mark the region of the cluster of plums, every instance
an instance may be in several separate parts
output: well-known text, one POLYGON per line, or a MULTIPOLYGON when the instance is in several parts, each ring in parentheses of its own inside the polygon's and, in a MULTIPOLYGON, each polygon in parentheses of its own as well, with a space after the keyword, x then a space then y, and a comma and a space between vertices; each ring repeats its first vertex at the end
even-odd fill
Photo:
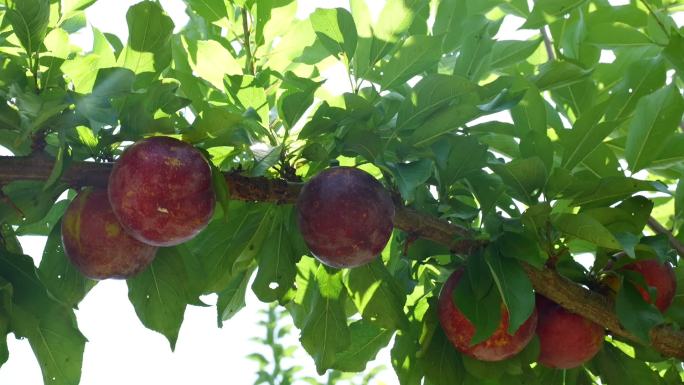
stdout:
POLYGON ((189 240, 206 227, 212 216, 215 203, 210 166, 202 154, 190 144, 168 137, 151 137, 135 143, 124 151, 114 166, 110 175, 107 189, 86 188, 80 192, 68 207, 62 220, 62 239, 65 252, 73 264, 86 276, 93 279, 128 278, 145 269, 153 261, 158 247, 176 245, 189 240))
MULTIPOLYGON (((500 323, 493 335, 486 340, 474 345, 469 344, 475 332, 475 328, 454 303, 453 292, 463 273, 463 269, 459 269, 452 273, 444 285, 439 298, 439 316, 440 322, 448 338, 459 351, 474 358, 485 361, 500 361, 511 357, 520 352, 531 340, 536 332, 539 338, 540 352, 537 362, 550 368, 567 369, 579 366, 591 359, 601 348, 604 338, 605 330, 599 325, 577 314, 568 311, 559 305, 540 295, 536 295, 536 306, 532 314, 513 335, 508 334, 509 318, 508 311, 502 306, 500 323)), ((642 275, 646 284, 656 290, 656 298, 651 298, 649 292, 642 288, 638 288, 644 300, 655 305, 663 313, 672 303, 676 290, 676 279, 672 266, 668 263, 661 263, 656 260, 640 260, 623 266, 622 269, 636 272, 642 275)))
MULTIPOLYGON (((62 235, 65 252, 76 267, 85 275, 94 279, 127 278, 145 269, 153 260, 158 247, 177 245, 190 239, 204 229, 212 217, 215 199, 212 187, 210 166, 201 153, 189 144, 167 137, 152 137, 137 142, 122 153, 111 173, 107 190, 87 189, 80 192, 67 209, 62 222, 62 235)), ((302 189, 296 205, 300 232, 314 256, 329 266, 350 268, 362 265, 376 258, 386 245, 392 232, 395 212, 391 196, 377 180, 365 172, 352 167, 334 167, 317 174, 302 189)), ((484 361, 504 360, 520 352, 537 333, 540 343, 539 363, 548 367, 565 369, 579 366, 593 357, 601 349, 605 332, 602 327, 538 295, 534 312, 513 335, 508 334, 509 316, 507 309, 502 305, 500 325, 486 341, 470 345, 476 328, 455 305, 453 292, 463 273, 462 268, 455 271, 444 284, 439 299, 439 319, 447 337, 462 353, 484 361)), ((648 286, 656 288, 657 296, 652 300, 647 291, 639 288, 644 298, 663 312, 671 305, 676 289, 676 282, 672 266, 653 260, 641 260, 622 267, 642 274, 648 286)))

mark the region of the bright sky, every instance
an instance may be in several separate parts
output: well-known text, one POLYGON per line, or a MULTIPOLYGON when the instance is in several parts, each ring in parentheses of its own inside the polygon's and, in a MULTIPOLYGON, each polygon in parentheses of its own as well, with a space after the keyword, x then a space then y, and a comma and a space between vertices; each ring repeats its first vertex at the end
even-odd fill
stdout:
MULTIPOLYGON (((175 352, 171 352, 164 336, 143 328, 128 300, 126 283, 122 281, 102 281, 90 292, 76 312, 80 328, 89 341, 86 345, 81 385, 155 384, 176 385, 198 384, 207 385, 246 385, 254 382, 257 365, 244 356, 257 351, 265 353, 263 346, 252 342, 250 338, 263 334, 262 328, 255 326, 262 317, 257 311, 265 307, 250 293, 247 298, 247 307, 220 329, 216 327, 216 308, 188 307, 175 352)), ((0 370, 0 385, 42 385, 41 371, 26 340, 20 341, 10 336, 8 340, 10 352, 10 359, 0 370)), ((127 34, 125 14, 129 6, 139 1, 133 0, 99 0, 87 12, 87 20, 102 31, 115 33, 125 41, 127 34)), ((161 0, 162 6, 173 19, 178 30, 187 20, 183 0, 161 0)), ((335 93, 340 93, 349 88, 344 75, 339 72, 344 70, 342 66, 329 69, 324 74, 328 79, 326 86, 335 93)), ((45 241, 44 237, 22 237, 21 241, 25 251, 39 264, 45 241)), ((391 367, 388 348, 369 367, 384 364, 388 369, 378 379, 377 384, 397 384, 391 367)), ((507 38, 526 39, 530 31, 513 33, 523 19, 507 18, 501 35, 507 38)), ((87 28, 72 38, 71 42, 90 50, 92 33, 87 28)), ((313 0, 299 0, 298 16, 303 18, 323 2, 313 0)), ((304 366, 306 374, 315 375, 312 361, 301 349, 296 364, 304 366)), ((347 7, 348 0, 325 0, 325 7, 347 7)), ((384 1, 369 1, 374 14, 382 7, 384 1)), ((297 344, 297 337, 293 336, 287 344, 297 344)), ((6 149, 0 147, 0 155, 8 155, 6 149)), ((208 297, 204 302, 213 303, 216 298, 208 297)))

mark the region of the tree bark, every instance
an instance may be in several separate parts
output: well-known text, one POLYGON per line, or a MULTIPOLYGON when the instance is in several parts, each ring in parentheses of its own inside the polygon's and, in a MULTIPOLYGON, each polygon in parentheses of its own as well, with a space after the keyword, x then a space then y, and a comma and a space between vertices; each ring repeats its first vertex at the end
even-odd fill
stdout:
MULTIPOLYGON (((553 270, 546 268, 539 270, 527 264, 522 264, 536 291, 554 301, 570 311, 577 313, 602 326, 614 335, 636 343, 642 343, 637 338, 622 327, 614 311, 614 303, 610 298, 586 288, 560 275, 553 270)), ((416 237, 421 237, 448 246, 453 252, 466 255, 483 245, 483 241, 476 240, 473 233, 468 229, 422 213, 397 203, 394 226, 416 237)), ((248 177, 235 172, 227 172, 225 176, 231 199, 289 204, 296 202, 302 184, 261 177, 248 177)), ((18 180, 46 180, 52 171, 53 161, 49 157, 34 156, 30 157, 0 157, 0 186, 18 180)), ((89 186, 105 187, 113 164, 109 163, 81 162, 72 162, 61 177, 61 181, 74 188, 89 186)), ((667 325, 661 325, 650 330, 651 346, 665 356, 684 359, 684 333, 667 325)), ((657 232, 667 234, 666 229, 652 219, 648 224, 657 232)))

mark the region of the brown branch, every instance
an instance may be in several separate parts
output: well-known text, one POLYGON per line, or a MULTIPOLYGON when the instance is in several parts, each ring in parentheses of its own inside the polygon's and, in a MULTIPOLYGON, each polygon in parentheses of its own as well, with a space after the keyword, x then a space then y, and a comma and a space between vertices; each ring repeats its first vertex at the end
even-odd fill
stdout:
MULTIPOLYGON (((527 264, 522 264, 536 291, 556 302, 571 311, 582 315, 607 329, 614 335, 623 339, 639 343, 638 339, 622 327, 613 309, 615 305, 610 298, 586 288, 560 275, 549 268, 537 269, 527 264)), ((419 236, 446 245, 453 251, 460 254, 468 254, 478 247, 482 246, 484 242, 476 240, 470 230, 397 204, 396 208, 395 227, 407 232, 412 236, 419 236)), ((231 194, 231 198, 248 201, 262 201, 278 203, 294 203, 303 184, 265 178, 255 178, 243 176, 236 172, 225 173, 231 194)), ((50 174, 53 165, 51 160, 44 157, 0 157, 0 185, 17 180, 46 180, 50 174)), ((61 180, 70 186, 76 188, 89 185, 105 187, 112 163, 73 162, 63 175, 61 180)), ((650 330, 651 346, 665 356, 684 359, 684 333, 666 325, 662 325, 650 330)), ((673 238, 671 233, 658 224, 655 232, 666 231, 671 243, 673 238)), ((678 240, 675 249, 682 245, 678 240)), ((651 220, 649 226, 656 226, 651 220)))
POLYGON ((684 257, 684 245, 680 240, 675 237, 671 231, 666 228, 661 224, 654 218, 650 217, 648 220, 648 226, 657 234, 666 236, 672 248, 676 250, 678 255, 684 257))

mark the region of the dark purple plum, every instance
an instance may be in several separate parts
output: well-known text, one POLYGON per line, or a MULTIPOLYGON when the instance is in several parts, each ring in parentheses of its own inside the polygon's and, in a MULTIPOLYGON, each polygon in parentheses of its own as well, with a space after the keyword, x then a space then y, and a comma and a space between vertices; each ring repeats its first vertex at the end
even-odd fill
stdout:
POLYGON ((147 138, 137 142, 125 150, 116 163, 109 178, 108 192, 110 201, 115 214, 126 231, 138 240, 154 246, 170 246, 179 244, 192 238, 205 228, 212 217, 215 201, 215 197, 212 185, 210 166, 202 154, 190 144, 173 138, 160 136, 147 138))
POLYGON ((346 268, 359 266, 371 261, 383 250, 389 239, 392 231, 395 209, 390 195, 376 179, 364 171, 350 167, 333 167, 322 172, 310 180, 303 188, 297 202, 298 224, 303 237, 314 256, 327 265, 339 268, 346 268))

